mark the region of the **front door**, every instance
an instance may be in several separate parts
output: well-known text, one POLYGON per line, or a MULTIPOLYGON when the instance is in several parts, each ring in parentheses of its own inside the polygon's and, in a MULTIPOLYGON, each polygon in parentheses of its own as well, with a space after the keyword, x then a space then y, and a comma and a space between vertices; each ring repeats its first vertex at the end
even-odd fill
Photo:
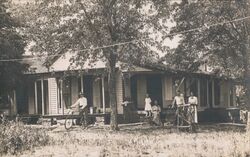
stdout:
POLYGON ((152 102, 152 103, 156 100, 157 100, 159 105, 162 107, 162 82, 161 75, 150 75, 152 76, 147 76, 147 92, 151 98, 152 102))

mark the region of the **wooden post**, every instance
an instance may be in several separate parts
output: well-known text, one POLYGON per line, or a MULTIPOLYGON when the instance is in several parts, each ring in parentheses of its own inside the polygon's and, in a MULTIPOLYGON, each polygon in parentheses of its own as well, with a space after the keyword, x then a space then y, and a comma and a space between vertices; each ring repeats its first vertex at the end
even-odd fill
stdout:
POLYGON ((37 93, 37 81, 35 81, 35 113, 38 114, 38 107, 37 96, 38 98, 37 93))
POLYGON ((215 104, 215 94, 213 93, 215 93, 214 89, 215 91, 214 84, 214 80, 212 80, 212 105, 214 108, 215 104))
POLYGON ((60 112, 61 96, 60 89, 60 79, 58 84, 58 80, 57 83, 57 96, 58 94, 57 98, 57 102, 60 102, 58 103, 57 104, 57 114, 61 113, 60 112))
POLYGON ((104 75, 102 78, 102 99, 103 109, 103 113, 107 112, 106 111, 105 100, 105 89, 104 85, 105 81, 104 80, 104 75))
POLYGON ((231 107, 231 102, 230 98, 231 94, 231 83, 229 80, 227 83, 227 95, 228 103, 228 107, 231 107))
POLYGON ((247 129, 247 133, 248 131, 250 134, 250 112, 248 112, 247 115, 247 127, 246 125, 247 129))
POLYGON ((209 105, 209 80, 207 78, 206 82, 207 90, 207 100, 206 104, 207 102, 206 107, 209 107, 210 103, 209 105))
POLYGON ((13 114, 17 114, 17 105, 16 94, 16 90, 14 90, 13 93, 13 114))
POLYGON ((44 81, 42 78, 41 83, 41 90, 42 104, 42 115, 45 115, 45 110, 44 97, 44 81))
POLYGON ((61 100, 62 114, 64 115, 64 109, 63 96, 63 80, 60 80, 60 88, 61 86, 60 90, 61 100))
POLYGON ((197 84, 198 92, 198 96, 197 94, 198 98, 198 105, 201 106, 201 97, 200 84, 200 79, 198 79, 198 86, 197 84))
POLYGON ((83 78, 83 74, 81 74, 81 90, 82 94, 84 91, 83 78))

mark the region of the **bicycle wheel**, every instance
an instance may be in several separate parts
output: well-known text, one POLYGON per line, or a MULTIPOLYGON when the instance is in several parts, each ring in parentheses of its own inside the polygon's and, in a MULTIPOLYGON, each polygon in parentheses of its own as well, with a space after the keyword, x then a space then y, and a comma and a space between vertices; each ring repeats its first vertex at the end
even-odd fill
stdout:
POLYGON ((69 130, 73 125, 73 119, 69 117, 71 116, 69 115, 68 115, 65 120, 65 125, 64 123, 65 129, 69 130))
POLYGON ((86 129, 87 127, 87 125, 85 123, 84 116, 81 116, 79 124, 82 129, 86 129))

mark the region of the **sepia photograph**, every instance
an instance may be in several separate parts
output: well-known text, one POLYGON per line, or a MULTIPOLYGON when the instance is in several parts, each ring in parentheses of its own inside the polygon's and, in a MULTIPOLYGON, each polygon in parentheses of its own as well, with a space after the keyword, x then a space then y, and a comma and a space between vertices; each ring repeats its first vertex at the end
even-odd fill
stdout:
POLYGON ((250 157, 250 0, 0 0, 0 157, 6 157, 250 157))

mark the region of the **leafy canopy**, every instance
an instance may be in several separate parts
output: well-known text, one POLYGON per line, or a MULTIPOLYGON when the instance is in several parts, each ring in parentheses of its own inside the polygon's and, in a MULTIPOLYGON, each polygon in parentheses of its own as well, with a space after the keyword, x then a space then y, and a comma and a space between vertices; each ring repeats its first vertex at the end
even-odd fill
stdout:
POLYGON ((124 60, 128 63, 133 62, 144 62, 153 58, 157 58, 157 54, 150 49, 150 46, 156 47, 160 51, 164 51, 166 47, 161 47, 161 41, 164 39, 159 38, 159 34, 165 32, 164 22, 169 18, 169 4, 167 0, 89 0, 65 0, 61 1, 55 0, 46 0, 42 1, 37 1, 26 6, 18 14, 26 23, 28 32, 32 40, 36 42, 36 46, 33 48, 33 52, 41 52, 50 55, 59 54, 63 54, 66 52, 73 52, 78 53, 70 60, 79 64, 83 64, 86 59, 90 59, 95 60, 99 58, 104 58, 108 60, 112 57, 119 60, 124 60), (129 43, 116 46, 109 46, 116 44, 123 43, 128 41, 129 43), (95 49, 90 48, 98 48, 99 47, 105 47, 107 48, 95 49), (81 51, 86 49, 92 49, 87 51, 81 51))
MULTIPOLYGON (((25 42, 24 42, 22 37, 16 32, 17 23, 11 16, 9 12, 7 12, 7 1, 3 0, 0 0, 0 60, 4 60, 15 59, 21 58, 24 51, 25 42)), ((14 88, 19 80, 23 70, 25 70, 25 66, 17 62, 1 61, 0 62, 0 85, 1 89, 0 94, 6 93, 8 91, 14 88)))
POLYGON ((229 0, 225 1, 203 0, 196 1, 182 0, 180 4, 176 3, 173 9, 174 12, 173 17, 177 25, 172 30, 172 32, 178 32, 198 28, 200 29, 191 32, 185 33, 181 35, 181 40, 179 45, 172 54, 168 54, 166 57, 170 63, 175 65, 179 68, 183 69, 196 63, 196 70, 199 65, 206 63, 215 69, 214 70, 221 74, 234 77, 245 77, 245 73, 250 66, 249 61, 250 51, 246 51, 246 45, 249 44, 247 39, 250 34, 250 26, 249 19, 235 21, 233 20, 250 16, 248 9, 250 6, 249 0, 229 0), (223 23, 230 20, 231 22, 223 23), (217 24, 222 23, 224 24, 217 24))

